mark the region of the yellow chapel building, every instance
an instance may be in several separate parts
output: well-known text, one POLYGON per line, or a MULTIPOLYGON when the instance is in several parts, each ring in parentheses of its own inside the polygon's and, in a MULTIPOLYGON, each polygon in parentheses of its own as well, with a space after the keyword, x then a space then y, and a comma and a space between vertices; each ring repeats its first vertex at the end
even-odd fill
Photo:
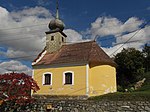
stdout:
POLYGON ((68 44, 66 42, 67 35, 63 32, 65 26, 63 22, 59 19, 58 8, 57 9, 56 18, 49 23, 49 29, 50 29, 46 34, 46 45, 44 49, 38 56, 34 61, 32 64, 33 70, 33 77, 35 81, 36 79, 38 86, 39 84, 40 90, 36 93, 32 93, 32 95, 40 95, 61 96, 86 96, 88 97, 93 96, 104 95, 102 94, 112 93, 117 91, 116 82, 116 65, 114 61, 101 49, 95 41, 81 42, 80 43, 68 44))

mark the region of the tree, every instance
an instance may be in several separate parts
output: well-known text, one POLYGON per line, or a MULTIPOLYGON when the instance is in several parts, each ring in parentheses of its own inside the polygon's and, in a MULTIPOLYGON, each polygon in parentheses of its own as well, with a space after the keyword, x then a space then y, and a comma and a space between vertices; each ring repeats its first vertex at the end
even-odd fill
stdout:
POLYGON ((124 88, 124 89, 128 87, 141 79, 144 73, 143 63, 144 61, 144 57, 142 53, 142 52, 139 51, 133 48, 127 48, 129 49, 124 49, 119 53, 115 56, 115 62, 116 62, 118 66, 117 67, 117 81, 118 85, 124 88))
POLYGON ((39 86, 37 85, 36 81, 33 80, 32 77, 27 75, 23 73, 10 73, 6 74, 0 74, 0 96, 2 96, 4 102, 11 101, 12 101, 20 105, 21 105, 32 102, 33 101, 31 97, 31 91, 32 89, 34 93, 35 92, 39 90, 39 86))
POLYGON ((146 72, 150 71, 150 46, 149 46, 146 44, 143 49, 144 59, 145 57, 144 64, 144 65, 146 72))

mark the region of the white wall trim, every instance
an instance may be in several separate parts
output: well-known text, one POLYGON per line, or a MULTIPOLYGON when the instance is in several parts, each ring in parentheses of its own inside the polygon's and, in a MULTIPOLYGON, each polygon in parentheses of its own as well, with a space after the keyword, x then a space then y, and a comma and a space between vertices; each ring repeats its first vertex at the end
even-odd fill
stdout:
POLYGON ((45 72, 44 74, 43 72, 42 81, 42 85, 46 84, 45 83, 45 74, 51 74, 51 81, 50 85, 52 85, 53 82, 52 77, 53 79, 53 74, 50 72, 45 72))
MULTIPOLYGON (((32 77, 34 80, 34 69, 32 69, 32 77)), ((31 97, 33 94, 33 90, 31 90, 31 97)))
POLYGON ((34 80, 34 68, 32 71, 32 77, 34 80))
POLYGON ((38 59, 34 60, 36 61, 31 64, 34 65, 38 63, 45 55, 47 52, 46 50, 45 50, 38 59))
POLYGON ((86 64, 86 94, 88 97, 89 93, 89 64, 86 64))
POLYGON ((63 73, 63 85, 65 85, 65 73, 69 73, 67 72, 72 73, 72 84, 69 85, 74 85, 74 72, 72 71, 66 71, 64 72, 63 73))

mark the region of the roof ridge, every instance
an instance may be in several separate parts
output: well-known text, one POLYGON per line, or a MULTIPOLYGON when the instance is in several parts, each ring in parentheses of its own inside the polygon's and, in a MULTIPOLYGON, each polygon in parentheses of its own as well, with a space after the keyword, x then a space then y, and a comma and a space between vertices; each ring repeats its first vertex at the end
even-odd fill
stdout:
POLYGON ((71 45, 78 44, 86 43, 95 42, 95 40, 92 40, 88 41, 84 41, 73 43, 64 44, 63 46, 71 45))
POLYGON ((88 55, 88 64, 90 62, 90 58, 92 50, 93 46, 92 48, 93 44, 92 42, 91 44, 91 45, 90 49, 91 47, 90 51, 88 55))

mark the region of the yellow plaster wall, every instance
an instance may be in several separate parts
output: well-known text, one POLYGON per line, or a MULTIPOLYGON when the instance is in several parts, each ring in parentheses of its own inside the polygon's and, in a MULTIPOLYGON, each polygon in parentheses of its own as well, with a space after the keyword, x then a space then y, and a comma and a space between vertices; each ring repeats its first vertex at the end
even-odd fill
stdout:
POLYGON ((116 71, 115 67, 114 67, 107 65, 100 65, 102 66, 97 66, 90 68, 89 69, 89 96, 95 96, 104 94, 116 92, 117 91, 116 88, 116 71))
POLYGON ((72 67, 66 67, 52 68, 36 69, 34 69, 34 78, 37 82, 40 88, 40 90, 36 93, 33 94, 38 95, 36 94, 41 95, 85 95, 86 93, 86 66, 74 66, 72 67), (74 73, 74 85, 63 85, 63 72, 65 72, 66 71, 73 71, 74 73), (42 85, 42 75, 46 72, 51 72, 52 74, 52 85, 42 85))

